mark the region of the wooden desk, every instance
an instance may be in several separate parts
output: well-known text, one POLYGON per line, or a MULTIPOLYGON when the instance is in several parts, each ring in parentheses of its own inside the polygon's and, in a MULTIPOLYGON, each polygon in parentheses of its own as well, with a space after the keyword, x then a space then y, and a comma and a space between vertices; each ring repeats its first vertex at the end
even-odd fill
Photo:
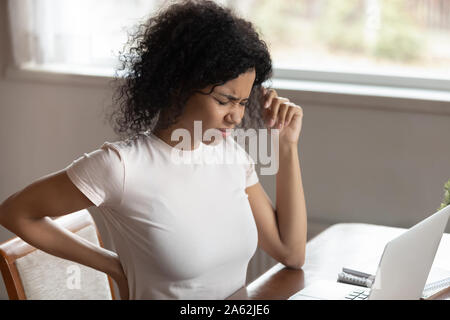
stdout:
MULTIPOLYGON (((245 300, 252 299, 285 300, 301 289, 319 279, 324 279, 336 281, 338 273, 345 267, 375 274, 386 243, 406 230, 406 229, 366 224, 348 223, 341 223, 330 227, 312 239, 307 243, 306 250, 305 264, 301 270, 290 269, 279 263, 248 285, 227 298, 232 300, 239 299, 245 300)), ((450 234, 444 234, 439 247, 427 282, 438 280, 442 277, 442 273, 450 270, 450 234)), ((436 298, 450 300, 450 291, 436 298)))

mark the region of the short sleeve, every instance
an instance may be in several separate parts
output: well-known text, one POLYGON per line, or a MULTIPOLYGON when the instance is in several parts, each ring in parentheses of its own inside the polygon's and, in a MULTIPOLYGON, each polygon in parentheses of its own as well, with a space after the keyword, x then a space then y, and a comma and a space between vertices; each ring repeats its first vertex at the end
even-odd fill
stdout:
POLYGON ((122 199, 124 187, 125 173, 125 166, 123 158, 118 147, 111 143, 105 142, 100 148, 84 155, 74 161, 68 166, 65 169, 68 176, 78 189, 84 194, 97 206, 112 206, 119 205, 122 199))

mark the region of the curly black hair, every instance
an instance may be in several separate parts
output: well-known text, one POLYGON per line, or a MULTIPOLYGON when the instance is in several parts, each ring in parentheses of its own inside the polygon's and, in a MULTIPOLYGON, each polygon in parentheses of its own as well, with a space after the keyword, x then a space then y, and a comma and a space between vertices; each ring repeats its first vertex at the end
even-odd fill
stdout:
POLYGON ((160 9, 143 23, 139 23, 134 34, 130 34, 124 48, 129 47, 128 52, 120 52, 119 59, 122 63, 120 68, 116 72, 113 82, 118 84, 113 99, 116 108, 108 117, 116 134, 128 136, 137 134, 143 131, 152 130, 161 113, 167 116, 161 118, 162 127, 166 128, 177 121, 183 112, 187 101, 191 95, 208 86, 213 84, 212 92, 215 86, 221 85, 254 68, 256 75, 244 117, 238 127, 245 128, 261 128, 264 123, 260 102, 262 92, 261 87, 264 82, 272 77, 272 61, 266 44, 260 37, 252 23, 238 16, 232 9, 221 6, 213 1, 201 0, 187 0, 176 2, 160 9))

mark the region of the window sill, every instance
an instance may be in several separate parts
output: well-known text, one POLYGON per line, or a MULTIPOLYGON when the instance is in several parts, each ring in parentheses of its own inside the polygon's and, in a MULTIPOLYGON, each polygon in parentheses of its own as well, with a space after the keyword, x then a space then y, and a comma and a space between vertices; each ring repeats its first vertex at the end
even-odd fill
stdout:
MULTIPOLYGON (((362 108, 370 108, 408 112, 419 112, 450 115, 450 91, 409 88, 401 88, 385 86, 364 85, 316 81, 308 81, 272 78, 272 86, 281 95, 287 95, 299 105, 314 104, 362 108)), ((5 74, 5 80, 34 82, 57 85, 92 87, 92 86, 105 88, 113 78, 113 74, 103 71, 95 71, 89 70, 73 72, 68 70, 64 72, 30 68, 22 68, 6 67, 5 74)))
POLYGON ((113 75, 103 70, 96 70, 90 69, 82 70, 78 69, 76 71, 68 69, 64 70, 59 69, 55 69, 28 67, 17 68, 17 67, 8 66, 6 68, 4 78, 8 80, 24 82, 30 82, 55 85, 76 86, 80 86, 89 87, 94 86, 103 87, 107 86, 109 81, 113 80, 113 75))
POLYGON ((331 105, 336 106, 361 108, 380 109, 390 111, 427 113, 445 115, 450 115, 450 91, 409 88, 367 85, 350 84, 326 82, 277 79, 272 80, 272 87, 284 95, 295 96, 295 100, 297 104, 331 105))

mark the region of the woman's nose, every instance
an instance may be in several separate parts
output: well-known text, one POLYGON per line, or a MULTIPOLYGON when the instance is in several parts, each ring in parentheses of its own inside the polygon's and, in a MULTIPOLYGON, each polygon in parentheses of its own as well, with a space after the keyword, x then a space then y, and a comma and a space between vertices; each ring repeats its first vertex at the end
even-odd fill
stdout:
POLYGON ((227 120, 229 123, 233 123, 235 125, 239 125, 239 124, 241 121, 245 110, 241 110, 240 106, 238 104, 237 106, 235 105, 232 109, 227 116, 227 120))
POLYGON ((239 111, 235 110, 235 111, 229 113, 227 117, 227 122, 234 125, 239 125, 242 119, 242 116, 239 111))

